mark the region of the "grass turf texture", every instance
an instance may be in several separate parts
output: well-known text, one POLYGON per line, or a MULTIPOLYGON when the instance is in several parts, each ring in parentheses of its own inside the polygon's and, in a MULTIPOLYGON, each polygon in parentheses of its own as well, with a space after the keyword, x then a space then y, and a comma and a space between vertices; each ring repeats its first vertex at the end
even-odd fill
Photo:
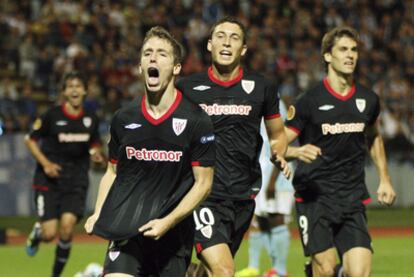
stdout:
MULTIPOLYGON (((413 276, 413 264, 412 259, 414 252, 414 236, 405 237, 392 236, 388 237, 373 237, 374 255, 372 277, 402 276, 413 276)), ((26 276, 49 276, 54 256, 55 244, 42 244, 38 254, 33 258, 26 256, 23 245, 0 245, 0 276, 11 276, 15 277, 26 276)), ((97 262, 102 264, 106 247, 106 243, 74 243, 69 261, 62 276, 65 277, 72 277, 76 272, 81 271, 91 262, 97 262)), ((369 227, 383 227, 387 228, 398 227, 414 227, 414 222, 411 217, 414 213, 414 209, 373 209, 368 211, 369 227)), ((288 271, 291 277, 299 277, 303 276, 303 265, 306 260, 303 255, 299 239, 293 239, 291 245, 288 261, 288 271)), ((35 219, 33 218, 9 217, 0 217, 0 227, 14 228, 25 234, 29 232, 35 219)), ((248 242, 244 241, 236 257, 236 270, 239 270, 247 266, 247 252, 248 242)), ((261 272, 270 267, 270 262, 266 255, 262 255, 261 262, 261 272)), ((78 232, 82 232, 83 221, 78 226, 78 232)), ((295 228, 294 224, 290 227, 295 228)))

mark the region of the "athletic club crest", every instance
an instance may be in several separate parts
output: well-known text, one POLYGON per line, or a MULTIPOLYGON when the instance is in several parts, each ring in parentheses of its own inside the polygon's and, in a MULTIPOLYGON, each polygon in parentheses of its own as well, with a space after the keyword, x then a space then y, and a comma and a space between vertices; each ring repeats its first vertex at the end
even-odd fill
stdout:
POLYGON ((242 87, 247 94, 250 94, 253 90, 255 86, 255 81, 249 80, 242 80, 241 83, 242 87))
POLYGON ((365 110, 366 104, 366 100, 364 99, 357 98, 356 101, 356 105, 358 109, 361 113, 365 110))
POLYGON ((90 127, 92 123, 92 119, 89 117, 84 117, 83 119, 83 123, 86 128, 89 128, 90 127))
POLYGON ((119 256, 120 255, 120 251, 109 251, 109 254, 108 254, 111 261, 112 261, 116 260, 119 256))
POLYGON ((187 119, 185 119, 173 118, 172 122, 174 133, 178 136, 183 132, 186 127, 187 121, 187 119))
POLYGON ((208 226, 204 226, 201 230, 202 235, 207 238, 210 239, 212 235, 212 226, 210 225, 206 225, 208 226))

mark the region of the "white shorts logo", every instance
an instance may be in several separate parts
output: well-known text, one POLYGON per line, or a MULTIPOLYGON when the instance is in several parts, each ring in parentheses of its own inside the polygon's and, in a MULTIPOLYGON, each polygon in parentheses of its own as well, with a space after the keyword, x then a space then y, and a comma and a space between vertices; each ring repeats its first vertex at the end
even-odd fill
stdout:
POLYGON ((173 118, 172 122, 174 133, 178 136, 183 132, 186 127, 187 121, 187 119, 185 119, 173 118))
POLYGON ((212 234, 212 229, 211 225, 206 225, 208 226, 204 226, 201 230, 201 233, 207 238, 211 238, 212 234))
POLYGON ((242 87, 247 94, 250 94, 253 90, 255 86, 255 82, 251 80, 242 80, 241 83, 242 87))
POLYGON ((211 238, 213 231, 212 227, 215 223, 215 219, 213 213, 210 208, 204 207, 200 209, 199 213, 196 212, 198 211, 194 211, 193 214, 195 225, 196 231, 200 230, 201 234, 205 237, 209 239, 211 238))
POLYGON ((120 251, 109 251, 109 254, 108 255, 111 261, 112 261, 116 260, 119 256, 120 255, 120 251))
POLYGON ((366 106, 366 100, 364 99, 357 98, 356 101, 356 105, 358 109, 361 113, 365 110, 366 106))

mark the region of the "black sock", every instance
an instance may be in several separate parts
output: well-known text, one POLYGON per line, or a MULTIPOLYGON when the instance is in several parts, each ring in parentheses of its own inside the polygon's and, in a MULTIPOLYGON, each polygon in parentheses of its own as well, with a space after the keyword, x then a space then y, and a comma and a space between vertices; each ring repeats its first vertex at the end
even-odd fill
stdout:
POLYGON ((343 275, 343 269, 342 264, 337 264, 335 267, 335 274, 334 276, 338 277, 342 277, 343 275))
POLYGON ((53 268, 53 277, 59 277, 68 259, 70 253, 71 247, 71 240, 61 240, 61 238, 58 242, 55 253, 55 260, 53 268))

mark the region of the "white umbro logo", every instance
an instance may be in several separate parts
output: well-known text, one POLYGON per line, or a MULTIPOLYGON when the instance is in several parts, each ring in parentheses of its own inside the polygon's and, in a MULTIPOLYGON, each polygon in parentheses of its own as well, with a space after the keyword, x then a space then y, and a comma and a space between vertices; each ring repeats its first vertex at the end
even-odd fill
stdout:
POLYGON ((324 106, 320 106, 318 109, 322 111, 326 111, 330 110, 334 108, 334 105, 322 105, 324 106))
POLYGON ((192 89, 199 91, 203 91, 211 88, 210 86, 200 85, 195 87, 192 89))
POLYGON ((136 129, 142 126, 141 124, 136 123, 132 123, 130 124, 125 126, 126 129, 136 129))
POLYGON ((63 126, 67 125, 67 122, 63 120, 59 120, 61 121, 57 121, 56 124, 58 126, 63 126))

